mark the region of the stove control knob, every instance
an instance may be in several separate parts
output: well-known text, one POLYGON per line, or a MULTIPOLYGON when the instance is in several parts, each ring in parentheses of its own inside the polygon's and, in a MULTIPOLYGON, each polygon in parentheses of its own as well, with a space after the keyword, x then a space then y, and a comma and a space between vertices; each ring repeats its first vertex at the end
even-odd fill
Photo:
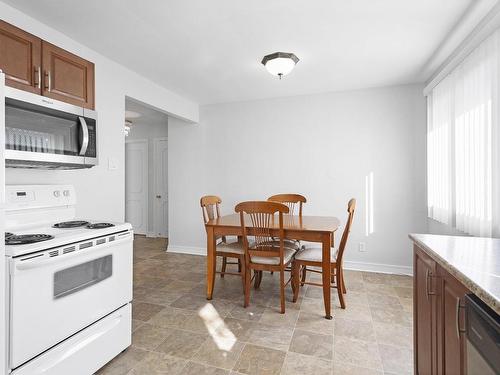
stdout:
POLYGON ((70 191, 68 190, 64 190, 63 193, 64 196, 66 197, 70 196, 70 191))
POLYGON ((56 190, 53 192, 54 197, 58 198, 60 195, 60 191, 56 190))

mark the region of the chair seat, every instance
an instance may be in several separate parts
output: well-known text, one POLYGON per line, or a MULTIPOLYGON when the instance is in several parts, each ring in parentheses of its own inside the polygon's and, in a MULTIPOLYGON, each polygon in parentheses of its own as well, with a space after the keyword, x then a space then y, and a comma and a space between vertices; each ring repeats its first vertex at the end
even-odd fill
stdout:
MULTIPOLYGON (((306 247, 296 252, 295 259, 299 261, 322 262, 322 247, 306 247)), ((331 248, 331 262, 335 264, 338 253, 338 249, 335 248, 331 248)))
MULTIPOLYGON (((280 257, 270 257, 252 256, 251 258, 251 262, 253 263, 260 264, 275 265, 279 265, 280 261, 280 257)), ((293 257, 296 252, 295 250, 288 248, 284 248, 284 255, 283 259, 284 263, 282 264, 287 264, 293 257)))
MULTIPOLYGON (((300 242, 296 240, 286 239, 284 239, 284 247, 287 248, 297 251, 300 249, 300 242)), ((279 247, 280 243, 280 240, 278 239, 272 241, 270 241, 269 244, 274 247, 279 247)))
POLYGON ((219 252, 233 253, 240 254, 240 255, 244 254, 244 250, 241 244, 238 242, 226 243, 222 242, 216 245, 216 251, 219 252))

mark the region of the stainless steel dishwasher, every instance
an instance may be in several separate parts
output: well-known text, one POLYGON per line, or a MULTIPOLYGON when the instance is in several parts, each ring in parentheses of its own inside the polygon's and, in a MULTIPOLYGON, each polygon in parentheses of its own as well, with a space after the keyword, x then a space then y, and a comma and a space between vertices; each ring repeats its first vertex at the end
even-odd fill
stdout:
POLYGON ((466 296, 466 326, 467 348, 467 375, 495 375, 500 374, 500 316, 477 297, 471 294, 466 296))

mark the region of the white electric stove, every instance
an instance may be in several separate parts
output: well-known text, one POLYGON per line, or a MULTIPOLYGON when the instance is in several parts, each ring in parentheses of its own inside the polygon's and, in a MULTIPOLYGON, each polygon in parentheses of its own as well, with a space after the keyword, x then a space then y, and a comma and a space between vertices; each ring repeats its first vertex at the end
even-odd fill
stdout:
POLYGON ((7 258, 8 334, 8 372, 16 375, 33 374, 92 374, 131 344, 131 322, 133 234, 130 224, 93 220, 76 220, 75 215, 76 196, 74 188, 69 185, 28 185, 24 186, 6 186, 6 226, 5 245, 7 258))

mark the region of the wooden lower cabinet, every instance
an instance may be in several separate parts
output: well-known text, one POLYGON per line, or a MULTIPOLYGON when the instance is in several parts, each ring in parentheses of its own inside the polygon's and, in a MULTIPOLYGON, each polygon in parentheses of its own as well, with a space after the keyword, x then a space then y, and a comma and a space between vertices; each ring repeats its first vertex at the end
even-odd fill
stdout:
POLYGON ((466 343, 464 331, 465 324, 464 307, 464 298, 469 290, 421 249, 415 245, 414 250, 414 354, 415 374, 422 375, 457 375, 466 374, 466 343))
POLYGON ((438 326, 439 330, 438 335, 438 374, 465 374, 466 370, 465 360, 466 358, 466 342, 464 330, 465 326, 465 312, 464 308, 465 304, 464 297, 470 291, 445 270, 438 266, 438 280, 440 294, 437 299, 438 321, 438 326))

